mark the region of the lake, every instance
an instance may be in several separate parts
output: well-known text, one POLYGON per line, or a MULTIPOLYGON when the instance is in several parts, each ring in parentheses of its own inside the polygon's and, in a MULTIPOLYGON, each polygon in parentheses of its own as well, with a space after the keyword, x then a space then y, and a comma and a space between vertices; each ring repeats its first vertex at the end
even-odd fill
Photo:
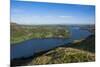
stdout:
POLYGON ((11 45, 11 59, 19 58, 24 57, 28 57, 34 55, 34 53, 40 52, 41 51, 45 51, 58 46, 66 44, 66 45, 71 42, 75 40, 83 39, 89 36, 90 35, 92 34, 88 31, 86 30, 81 30, 80 27, 76 26, 73 27, 69 27, 70 34, 70 38, 64 39, 58 38, 60 39, 55 38, 51 38, 41 39, 32 39, 19 43, 18 43, 15 45, 11 45))

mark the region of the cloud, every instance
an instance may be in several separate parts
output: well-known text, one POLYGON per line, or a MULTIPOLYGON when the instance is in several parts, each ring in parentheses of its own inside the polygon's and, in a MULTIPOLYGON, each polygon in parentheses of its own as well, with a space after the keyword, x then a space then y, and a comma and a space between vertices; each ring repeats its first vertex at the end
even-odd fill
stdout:
POLYGON ((61 18, 72 18, 72 16, 58 16, 61 18))

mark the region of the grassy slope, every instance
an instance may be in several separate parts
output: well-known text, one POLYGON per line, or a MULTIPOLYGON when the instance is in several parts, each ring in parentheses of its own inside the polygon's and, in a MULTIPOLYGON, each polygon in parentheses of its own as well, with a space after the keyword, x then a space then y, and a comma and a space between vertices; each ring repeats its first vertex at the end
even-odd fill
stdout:
MULTIPOLYGON (((32 57, 29 59, 30 58, 26 59, 25 58, 18 60, 18 63, 20 65, 22 64, 19 62, 20 60, 23 64, 24 66, 24 64, 27 65, 31 65, 35 64, 33 65, 40 64, 54 64, 67 63, 82 62, 88 62, 95 61, 95 37, 96 36, 92 35, 90 36, 84 40, 81 41, 81 40, 68 45, 69 46, 64 45, 53 49, 40 55, 38 55, 34 58, 35 57, 32 57)), ((15 59, 15 64, 13 65, 16 65, 16 61, 15 59)), ((26 34, 27 33, 23 33, 22 35, 26 34)))
POLYGON ((81 62, 88 62, 95 61, 95 42, 94 35, 93 35, 91 36, 90 36, 86 39, 80 42, 72 44, 71 46, 62 46, 49 51, 45 53, 40 56, 37 57, 32 60, 32 62, 31 62, 27 65, 36 64, 34 65, 41 64, 53 64, 66 63, 81 62))
POLYGON ((12 22, 10 28, 11 26, 10 30, 11 28, 10 34, 11 32, 11 43, 16 43, 21 42, 25 40, 27 36, 27 31, 25 31, 22 27, 21 29, 20 25, 13 23, 12 22))
POLYGON ((65 38, 69 37, 69 30, 68 32, 67 28, 64 27, 66 26, 44 26, 46 25, 42 26, 30 26, 32 27, 28 26, 28 25, 23 27, 23 25, 19 25, 14 23, 11 23, 11 44, 14 43, 18 43, 29 39, 36 38, 65 38))
POLYGON ((21 65, 32 65, 47 64, 55 64, 68 63, 83 62, 90 62, 95 61, 95 37, 96 36, 92 35, 90 36, 84 40, 82 41, 78 41, 68 45, 69 44, 58 47, 55 48, 45 52, 41 52, 34 55, 36 56, 31 56, 27 58, 22 57, 22 58, 11 60, 11 64, 12 66, 21 65))

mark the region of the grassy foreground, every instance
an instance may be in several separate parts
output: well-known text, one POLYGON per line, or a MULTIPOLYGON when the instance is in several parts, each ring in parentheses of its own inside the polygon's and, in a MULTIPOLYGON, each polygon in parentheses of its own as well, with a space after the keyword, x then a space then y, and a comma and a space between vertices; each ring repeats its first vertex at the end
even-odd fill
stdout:
POLYGON ((56 49, 46 53, 47 54, 44 54, 32 60, 32 62, 28 65, 32 64, 32 65, 36 64, 34 65, 41 64, 57 64, 66 63, 70 63, 83 62, 87 62, 94 61, 95 60, 94 56, 95 57, 94 53, 86 52, 88 51, 83 51, 78 49, 72 48, 68 47, 70 48, 62 47, 60 47, 56 49))
POLYGON ((51 64, 58 64, 67 63, 71 63, 86 62, 91 62, 95 61, 95 37, 96 36, 92 35, 87 38, 83 40, 72 43, 66 45, 60 46, 45 52, 41 52, 36 54, 36 56, 32 56, 27 58, 23 58, 23 57, 19 59, 11 60, 11 64, 12 66, 21 65, 36 65, 51 64))
POLYGON ((64 45, 65 46, 58 47, 52 50, 47 52, 47 53, 42 54, 42 55, 37 57, 33 59, 31 63, 27 64, 29 65, 33 65, 46 64, 54 64, 69 63, 84 62, 90 62, 95 61, 95 44, 94 35, 93 35, 91 36, 90 36, 86 39, 82 41, 75 43, 72 44, 68 46, 64 45))

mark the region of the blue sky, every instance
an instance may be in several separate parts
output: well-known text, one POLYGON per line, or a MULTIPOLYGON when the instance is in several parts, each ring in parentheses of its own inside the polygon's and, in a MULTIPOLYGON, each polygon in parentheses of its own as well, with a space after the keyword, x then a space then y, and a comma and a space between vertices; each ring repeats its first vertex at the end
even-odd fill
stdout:
POLYGON ((64 4, 51 3, 35 2, 30 2, 18 1, 12 0, 11 5, 11 22, 15 22, 21 24, 94 24, 95 22, 95 6, 84 5, 80 5, 64 4))

